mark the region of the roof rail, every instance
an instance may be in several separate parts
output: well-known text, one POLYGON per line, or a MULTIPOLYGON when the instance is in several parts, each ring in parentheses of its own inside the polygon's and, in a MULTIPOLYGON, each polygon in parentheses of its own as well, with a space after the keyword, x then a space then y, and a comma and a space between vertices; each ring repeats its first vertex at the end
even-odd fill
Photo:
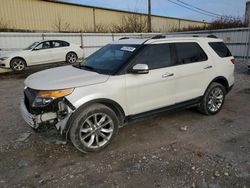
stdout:
POLYGON ((207 36, 209 38, 218 38, 218 37, 212 34, 207 36))
MULTIPOLYGON (((218 37, 212 34, 210 35, 205 36, 208 38, 218 38, 218 37)), ((191 36, 194 37, 201 37, 203 36, 196 35, 191 36)))
POLYGON ((152 39, 159 39, 166 38, 166 36, 164 35, 156 35, 151 38, 152 39))
POLYGON ((123 37, 118 40, 120 40, 129 39, 129 37, 123 37))

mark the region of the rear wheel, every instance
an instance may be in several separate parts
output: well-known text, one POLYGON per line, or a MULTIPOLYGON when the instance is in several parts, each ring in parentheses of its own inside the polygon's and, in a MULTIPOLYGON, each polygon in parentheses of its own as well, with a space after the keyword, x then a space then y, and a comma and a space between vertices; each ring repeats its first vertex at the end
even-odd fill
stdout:
POLYGON ((226 90, 224 86, 218 83, 214 82, 208 88, 203 97, 199 107, 199 111, 204 114, 209 115, 213 115, 219 112, 221 109, 224 103, 226 92, 226 90))
POLYGON ((77 53, 71 52, 69 52, 66 56, 66 62, 72 64, 76 62, 78 58, 76 54, 77 53))
POLYGON ((111 141, 118 131, 118 119, 114 111, 104 105, 100 104, 94 104, 84 109, 77 111, 71 119, 70 124, 71 127, 70 132, 70 138, 74 146, 79 150, 83 152, 94 152, 102 149, 108 145, 111 141))
POLYGON ((25 70, 26 66, 26 63, 23 59, 19 58, 15 58, 11 60, 10 65, 11 69, 14 71, 20 72, 21 71, 25 70))

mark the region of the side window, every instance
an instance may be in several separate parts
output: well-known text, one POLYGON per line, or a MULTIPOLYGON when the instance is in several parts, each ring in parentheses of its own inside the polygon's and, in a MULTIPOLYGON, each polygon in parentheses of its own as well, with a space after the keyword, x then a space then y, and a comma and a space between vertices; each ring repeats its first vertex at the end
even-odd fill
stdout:
POLYGON ((64 47, 69 46, 69 43, 64 41, 53 41, 51 42, 52 44, 52 48, 64 47))
POLYGON ((69 46, 71 45, 67 42, 65 41, 60 41, 62 46, 64 47, 69 46))
POLYGON ((52 48, 55 48, 62 47, 62 43, 59 41, 52 41, 52 48))
POLYGON ((228 57, 232 56, 231 52, 229 50, 226 45, 222 42, 209 42, 210 47, 212 47, 212 48, 217 54, 218 55, 221 57, 228 57))
POLYGON ((175 43, 176 55, 176 64, 185 64, 198 62, 205 61, 208 59, 206 54, 205 53, 199 45, 198 43, 192 42, 186 42, 184 43, 175 43))
POLYGON ((38 50, 51 48, 50 43, 49 41, 45 41, 47 42, 43 42, 38 45, 35 49, 39 49, 38 50))
POLYGON ((160 68, 167 67, 172 65, 171 50, 170 44, 152 44, 148 46, 135 58, 136 65, 137 64, 147 64, 149 67, 149 69, 155 69, 160 68))

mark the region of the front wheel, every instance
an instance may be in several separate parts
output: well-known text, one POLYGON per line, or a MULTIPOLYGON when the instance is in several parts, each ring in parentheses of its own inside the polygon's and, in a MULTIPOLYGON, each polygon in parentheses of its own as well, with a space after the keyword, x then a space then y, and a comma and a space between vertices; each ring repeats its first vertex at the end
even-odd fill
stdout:
POLYGON ((116 115, 113 110, 104 105, 100 104, 94 104, 84 109, 77 111, 71 119, 70 124, 71 127, 70 132, 70 138, 74 146, 79 150, 85 153, 88 152, 94 152, 102 149, 108 145, 111 141, 118 131, 118 119, 116 115))
POLYGON ((77 55, 73 52, 69 52, 66 56, 66 62, 72 64, 76 62, 77 60, 77 55))
POLYGON ((226 90, 224 86, 218 83, 214 82, 208 88, 203 97, 199 107, 199 111, 204 114, 207 115, 213 115, 219 112, 221 109, 224 103, 226 92, 226 90))
POLYGON ((26 63, 23 59, 19 58, 14 58, 12 61, 11 59, 10 66, 13 71, 19 72, 25 70, 26 66, 26 63))

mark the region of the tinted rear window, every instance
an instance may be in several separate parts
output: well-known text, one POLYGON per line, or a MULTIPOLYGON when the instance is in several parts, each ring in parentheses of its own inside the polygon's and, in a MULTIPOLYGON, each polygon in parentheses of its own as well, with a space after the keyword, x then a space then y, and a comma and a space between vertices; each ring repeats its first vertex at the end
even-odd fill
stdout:
POLYGON ((194 42, 186 42, 184 43, 175 43, 175 47, 177 55, 176 60, 177 58, 177 64, 185 64, 198 62, 205 61, 208 59, 206 54, 205 53, 199 45, 200 44, 198 44, 194 42))
POLYGON ((228 57, 232 56, 231 52, 229 50, 226 45, 222 42, 210 42, 209 44, 210 46, 217 54, 218 55, 221 57, 228 57))

